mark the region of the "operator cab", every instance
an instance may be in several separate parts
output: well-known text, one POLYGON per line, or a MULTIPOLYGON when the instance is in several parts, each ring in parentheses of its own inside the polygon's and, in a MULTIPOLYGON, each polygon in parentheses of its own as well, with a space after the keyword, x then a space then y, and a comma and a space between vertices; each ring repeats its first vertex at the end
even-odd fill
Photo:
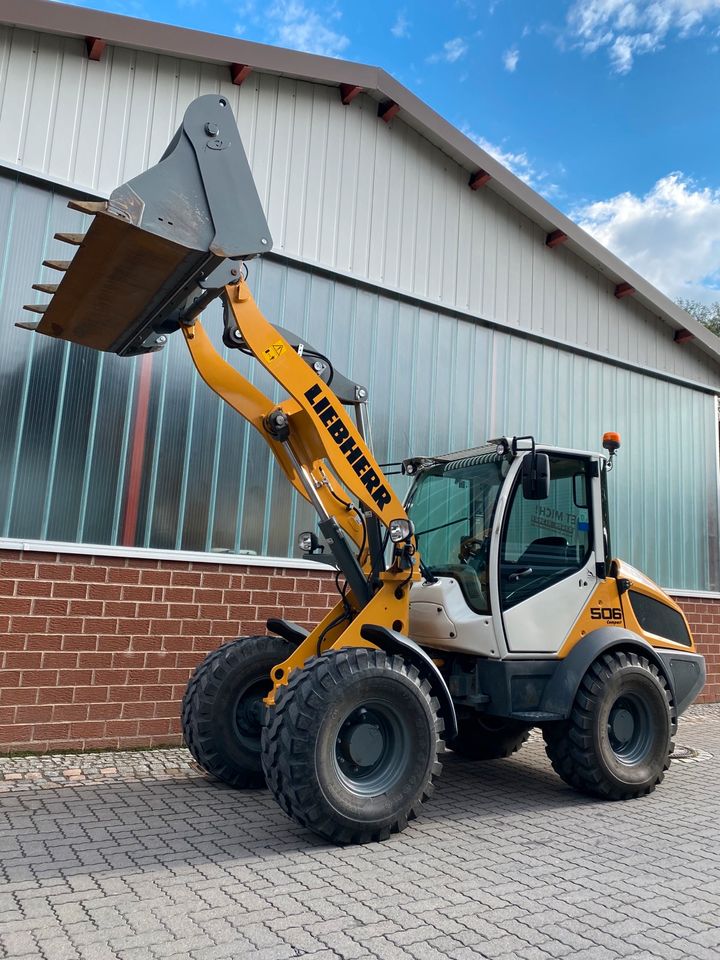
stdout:
POLYGON ((405 505, 413 523, 424 578, 411 592, 411 634, 424 643, 486 656, 504 656, 517 652, 555 653, 584 605, 599 576, 604 576, 606 557, 601 481, 604 477, 605 458, 599 454, 550 448, 536 448, 533 440, 526 450, 518 442, 502 441, 471 450, 427 460, 406 462, 406 469, 417 477, 405 505), (550 480, 533 489, 528 480, 532 458, 537 454, 537 461, 548 464, 550 480), (558 613, 570 621, 558 631, 558 613))

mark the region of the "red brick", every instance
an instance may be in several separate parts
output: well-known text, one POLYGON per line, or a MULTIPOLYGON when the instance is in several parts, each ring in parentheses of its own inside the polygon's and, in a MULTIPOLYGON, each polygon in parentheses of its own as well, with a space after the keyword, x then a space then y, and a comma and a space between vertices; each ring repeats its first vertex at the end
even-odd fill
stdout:
MULTIPOLYGON (((108 695, 107 699, 114 702, 126 702, 137 701, 141 699, 143 695, 143 688, 139 686, 128 686, 124 684, 120 686, 110 686, 107 690, 108 695)), ((117 675, 114 682, 117 683, 117 675)))
POLYGON ((179 570, 173 570, 171 574, 171 578, 170 582, 175 586, 196 586, 199 582, 199 577, 198 573, 192 572, 186 572, 179 570))
POLYGON ((4 598, 1 603, 1 607, 3 614, 16 615, 30 614, 32 606, 32 600, 28 597, 22 597, 15 596, 4 598))
POLYGON ((77 581, 85 582, 89 583, 94 582, 106 582, 108 575, 108 568, 104 566, 86 565, 76 565, 73 569, 73 579, 77 581))
POLYGON ((41 705, 35 704, 27 705, 19 705, 13 709, 16 709, 15 723, 31 723, 36 724, 52 721, 54 708, 51 704, 41 705))
POLYGON ((74 688, 73 698, 73 702, 84 703, 96 703, 107 702, 109 691, 108 687, 96 685, 90 686, 79 686, 74 688))
POLYGON ((62 638, 62 649, 67 650, 82 651, 87 650, 91 651, 96 649, 98 644, 98 638, 93 636, 73 635, 69 635, 62 638))
POLYGON ((112 583, 96 583, 87 585, 87 599, 106 601, 119 600, 125 587, 120 584, 112 583))
POLYGON ((51 594, 52 585, 50 581, 37 579, 39 580, 19 580, 17 584, 16 596, 39 597, 49 597, 51 594))
POLYGON ((37 655, 42 657, 40 666, 46 669, 50 669, 54 668, 66 670, 76 668, 78 665, 79 652, 63 650, 65 651, 45 651, 37 655))
POLYGON ((226 573, 206 572, 201 572, 201 583, 203 587, 210 587, 224 589, 230 587, 231 581, 230 575, 226 573))
POLYGON ((63 616, 68 614, 69 610, 69 602, 64 599, 53 598, 49 599, 41 598, 37 598, 32 601, 32 613, 37 615, 54 616, 63 616))
POLYGON ((25 670, 34 669, 38 669, 41 667, 43 654, 40 652, 33 652, 23 651, 19 652, 9 651, 3 655, 4 659, 4 669, 8 670, 15 669, 25 670))
POLYGON ((36 694, 37 702, 42 704, 69 703, 73 702, 75 688, 72 686, 63 686, 57 685, 53 686, 35 688, 34 693, 36 694))
POLYGON ((74 703, 61 703, 52 705, 51 709, 52 713, 52 719, 56 721, 79 721, 86 720, 90 707, 88 704, 74 703))
MULTIPOLYGON (((152 586, 124 585, 120 588, 121 592, 121 599, 135 602, 142 601, 149 601, 153 600, 155 588, 152 586)), ((160 590, 167 589, 161 587, 160 590)))
POLYGON ((67 564, 66 563, 38 563, 38 577, 52 581, 71 581, 73 568, 72 564, 67 564))
POLYGON ((79 616, 86 617, 99 616, 103 614, 104 603, 100 600, 82 599, 70 600, 68 613, 72 616, 79 616))
POLYGON ((139 578, 137 582, 147 585, 169 585, 171 581, 171 574, 169 570, 164 570, 146 569, 148 570, 137 571, 139 578))
POLYGON ((63 581, 61 582, 56 582, 52 584, 52 596, 57 598, 78 599, 83 599, 88 595, 88 591, 93 589, 93 586, 89 587, 85 584, 72 581, 67 582, 63 581))
POLYGON ((13 688, 0 687, 0 704, 6 705, 15 704, 36 704, 38 697, 38 691, 36 688, 18 687, 13 688))
POLYGON ((37 573, 37 567, 35 563, 19 562, 8 560, 4 560, 0 562, 0 576, 11 578, 17 580, 28 578, 35 578, 37 573))
POLYGON ((140 582, 141 574, 143 572, 138 569, 130 569, 122 567, 116 568, 112 567, 107 570, 107 582, 118 584, 136 584, 140 582))

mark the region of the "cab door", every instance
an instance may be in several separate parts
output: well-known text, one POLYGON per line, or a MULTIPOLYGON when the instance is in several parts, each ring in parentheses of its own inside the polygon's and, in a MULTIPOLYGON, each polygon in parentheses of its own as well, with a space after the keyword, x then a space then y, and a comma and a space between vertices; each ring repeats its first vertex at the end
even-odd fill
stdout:
POLYGON ((506 646, 510 654, 557 653, 596 586, 596 564, 592 502, 598 462, 585 458, 559 454, 550 456, 550 493, 546 500, 525 500, 519 470, 504 515, 497 559, 497 591, 506 646))

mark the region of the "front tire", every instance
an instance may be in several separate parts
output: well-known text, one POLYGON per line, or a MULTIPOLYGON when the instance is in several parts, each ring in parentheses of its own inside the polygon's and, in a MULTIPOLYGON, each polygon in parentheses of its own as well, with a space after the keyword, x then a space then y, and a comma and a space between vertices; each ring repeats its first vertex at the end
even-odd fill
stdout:
POLYGON ((450 749, 463 758, 477 761, 507 758, 519 750, 529 737, 531 727, 526 724, 515 720, 479 714, 458 721, 458 734, 448 745, 450 749))
POLYGON ((233 788, 260 788, 265 786, 260 755, 261 732, 264 709, 263 699, 273 686, 269 671, 287 658, 295 648, 292 643, 276 636, 252 636, 238 638, 211 652, 196 669, 188 684, 182 703, 181 719, 185 742, 196 761, 206 771, 233 788))
POLYGON ((433 780, 440 774, 443 721, 427 680, 399 656, 390 656, 381 651, 363 647, 329 651, 291 674, 289 683, 277 690, 275 708, 269 708, 262 736, 262 760, 269 789, 288 815, 327 840, 342 844, 380 841, 404 829, 433 791, 433 780))
POLYGON ((544 732, 547 753, 555 770, 568 784, 582 792, 610 800, 628 799, 650 794, 663 779, 673 747, 672 738, 675 728, 673 703, 667 682, 654 663, 634 652, 615 651, 602 656, 591 665, 580 686, 568 722, 548 727, 544 732))

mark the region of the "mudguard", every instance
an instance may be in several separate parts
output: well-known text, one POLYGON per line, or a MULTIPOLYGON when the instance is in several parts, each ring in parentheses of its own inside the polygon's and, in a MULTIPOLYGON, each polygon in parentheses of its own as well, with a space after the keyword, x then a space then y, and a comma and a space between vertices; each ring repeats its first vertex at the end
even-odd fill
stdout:
POLYGON ((360 629, 361 636, 387 653, 400 655, 405 660, 413 664, 430 682, 433 695, 438 699, 445 724, 444 740, 451 741, 458 733, 456 712, 452 698, 444 678, 439 669, 432 659, 421 647, 408 637, 398 632, 379 625, 365 624, 360 629))
POLYGON ((592 663, 602 654, 616 648, 634 649, 656 665, 668 682, 678 715, 689 705, 703 686, 705 678, 705 665, 702 656, 689 652, 654 648, 645 639, 625 627, 602 627, 586 635, 559 664, 544 692, 540 708, 545 712, 568 717, 583 677, 592 663))

